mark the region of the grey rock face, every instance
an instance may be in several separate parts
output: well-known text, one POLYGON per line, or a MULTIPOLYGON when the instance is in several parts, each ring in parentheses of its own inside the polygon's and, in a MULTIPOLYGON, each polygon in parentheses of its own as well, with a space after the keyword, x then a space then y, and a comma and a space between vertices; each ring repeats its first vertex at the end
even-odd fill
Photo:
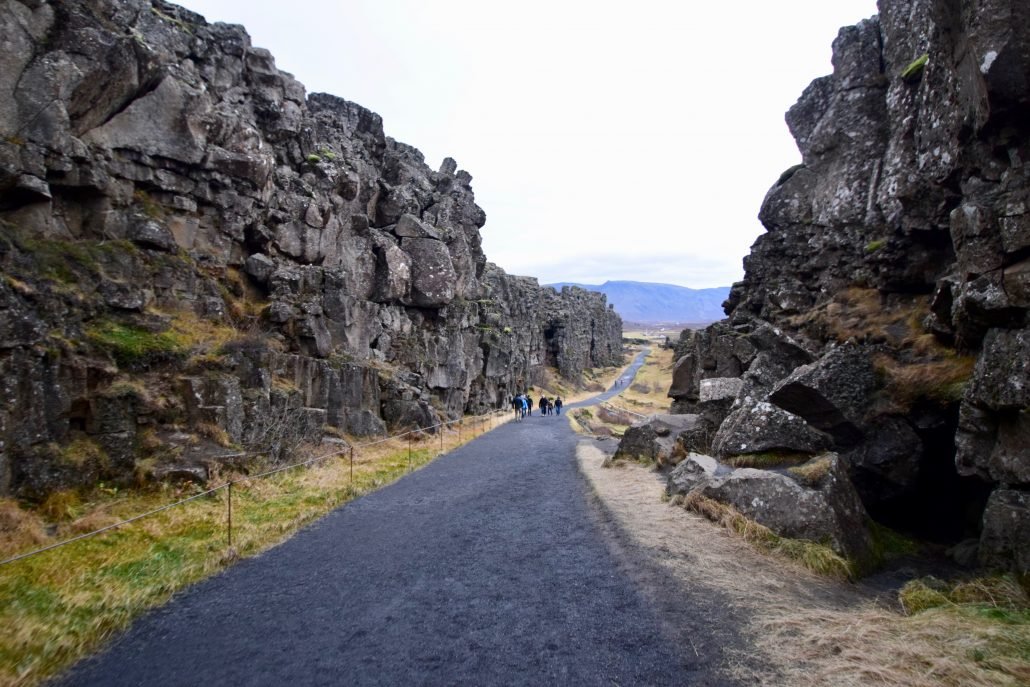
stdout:
POLYGON ((699 400, 701 403, 721 401, 727 399, 735 399, 743 387, 743 381, 739 378, 713 378, 709 379, 701 380, 700 385, 699 400))
POLYGON ((19 134, 0 139, 0 265, 15 281, 0 280, 0 366, 6 384, 1 407, 0 494, 22 493, 43 445, 85 435, 102 444, 118 477, 131 474, 140 429, 183 423, 244 447, 284 446, 301 435, 316 441, 323 425, 363 436, 504 406, 511 394, 539 380, 546 364, 577 381, 585 368, 621 363, 621 321, 602 296, 575 288, 559 293, 488 264, 480 243, 486 213, 475 204, 470 175, 448 159, 434 172, 418 150, 387 137, 378 114, 331 95, 309 94, 238 26, 207 23, 201 16, 160 0, 87 1, 71 4, 47 1, 6 3, 0 17, 7 41, 0 62, 0 130, 19 134), (116 407, 98 398, 118 374, 160 392, 152 404, 116 407), (131 363, 104 339, 115 326, 166 346, 131 363), (117 432, 95 430, 100 416, 125 425, 117 432))
POLYGON ((427 238, 404 238, 401 244, 401 250, 409 256, 411 267, 411 292, 405 304, 423 307, 439 307, 447 304, 455 297, 455 285, 457 277, 450 255, 445 244, 439 240, 427 238))
POLYGON ((979 556, 981 564, 990 568, 1013 570, 1023 574, 1030 572, 1030 555, 1027 550, 1027 542, 1030 537, 1030 496, 1027 492, 1005 489, 998 489, 993 492, 989 500, 983 516, 983 531, 980 542, 979 556))
POLYGON ((958 430, 956 434, 956 463, 961 474, 975 474, 992 481, 1014 484, 1030 485, 1030 454, 1027 449, 1030 436, 1030 372, 1027 365, 1030 352, 1030 331, 994 329, 988 335, 962 401, 958 430))
MULTIPOLYGON (((676 412, 699 412, 701 379, 739 376, 743 387, 719 430, 721 451, 731 442, 750 446, 747 436, 767 431, 740 421, 766 400, 803 418, 808 427, 829 433, 846 456, 864 499, 870 503, 905 498, 928 483, 922 470, 955 447, 953 482, 984 480, 998 487, 1030 488, 1030 460, 1027 456, 1028 318, 1026 247, 1030 245, 1030 170, 1025 163, 1030 127, 1024 113, 1030 79, 1030 11, 1025 3, 927 0, 879 2, 880 16, 841 30, 833 45, 833 74, 814 80, 787 114, 787 122, 802 154, 802 164, 785 171, 769 191, 758 214, 768 232, 758 238, 744 262, 745 278, 733 287, 725 306, 729 320, 681 337, 672 395, 676 412), (956 392, 966 380, 933 376, 968 354, 978 360, 963 394, 956 392), (744 339, 756 353, 734 365, 724 338, 744 339), (773 345, 775 332, 800 343, 794 348, 773 345), (903 78, 902 73, 925 53, 926 65, 903 78), (887 317, 891 308, 907 311, 907 318, 887 317)), ((950 532, 956 541, 976 532, 950 532)))

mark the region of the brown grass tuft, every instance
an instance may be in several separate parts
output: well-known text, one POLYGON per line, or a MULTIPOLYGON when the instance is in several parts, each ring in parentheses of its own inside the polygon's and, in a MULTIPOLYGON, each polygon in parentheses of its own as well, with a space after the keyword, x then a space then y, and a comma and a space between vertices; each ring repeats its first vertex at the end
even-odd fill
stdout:
POLYGON ((899 409, 903 411, 910 409, 918 400, 927 400, 940 404, 947 404, 960 400, 966 384, 972 375, 975 364, 975 358, 968 356, 954 356, 938 361, 907 364, 899 362, 885 355, 880 355, 874 361, 878 374, 883 378, 886 392, 899 409))
POLYGON ((49 494, 39 509, 40 514, 52 521, 68 520, 74 518, 77 510, 81 503, 79 495, 75 490, 59 490, 49 494))
POLYGON ((776 451, 737 455, 727 458, 722 462, 734 468, 750 468, 765 469, 799 465, 808 461, 813 457, 809 454, 791 453, 783 453, 776 451))
POLYGON ((235 445, 226 431, 221 427, 214 423, 197 423, 196 429, 199 434, 209 439, 224 448, 229 448, 235 445))
POLYGON ((839 292, 828 302, 790 320, 792 325, 809 331, 820 338, 833 338, 842 343, 852 339, 867 343, 885 343, 899 348, 912 338, 924 333, 922 323, 929 311, 928 299, 924 296, 894 295, 887 297, 876 289, 853 287, 839 292))
POLYGON ((817 488, 829 472, 832 462, 829 456, 822 456, 813 459, 801 465, 788 468, 786 471, 804 486, 811 488, 817 488))
POLYGON ((7 553, 35 547, 47 541, 42 519, 38 515, 22 509, 15 501, 8 499, 0 499, 0 551, 7 553))

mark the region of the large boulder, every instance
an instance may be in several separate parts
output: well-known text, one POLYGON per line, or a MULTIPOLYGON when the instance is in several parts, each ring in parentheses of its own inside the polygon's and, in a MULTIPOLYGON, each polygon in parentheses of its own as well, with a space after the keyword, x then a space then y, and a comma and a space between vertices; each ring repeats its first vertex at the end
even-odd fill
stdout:
POLYGON ((388 428, 395 431, 431 428, 439 424, 440 419, 435 410, 424 401, 399 399, 401 400, 390 400, 383 403, 382 412, 382 417, 388 428))
POLYGON ((701 415, 707 423, 713 426, 718 426, 725 420, 742 389, 744 384, 743 380, 738 377, 720 377, 700 380, 699 399, 696 407, 697 413, 701 415))
POLYGON ((859 443, 863 437, 860 425, 868 407, 876 382, 874 370, 868 351, 854 344, 846 344, 832 350, 815 362, 795 369, 787 378, 778 383, 769 396, 769 401, 777 406, 806 420, 808 424, 832 435, 838 447, 849 447, 859 443))
POLYGON ((676 450, 678 437, 681 433, 695 430, 701 422, 700 416, 692 415, 665 414, 657 415, 641 421, 628 428, 621 439, 613 459, 643 460, 656 462, 660 464, 675 463, 679 457, 676 450))
POLYGON ((794 474, 746 468, 738 469, 725 476, 709 478, 695 487, 701 495, 732 506, 744 515, 769 528, 780 536, 826 543, 838 553, 854 560, 866 560, 870 553, 872 544, 867 526, 868 516, 848 477, 843 464, 835 454, 824 454, 797 468, 794 474))
POLYGON ((704 486, 718 475, 731 473, 731 469, 718 463, 716 459, 710 456, 698 453, 689 453, 669 474, 667 481, 666 491, 668 495, 686 494, 697 488, 704 486))
POLYGON ((768 452, 817 453, 830 447, 833 441, 828 435, 809 426, 803 419, 769 403, 748 398, 743 400, 730 414, 718 429, 712 444, 713 453, 720 457, 768 452))

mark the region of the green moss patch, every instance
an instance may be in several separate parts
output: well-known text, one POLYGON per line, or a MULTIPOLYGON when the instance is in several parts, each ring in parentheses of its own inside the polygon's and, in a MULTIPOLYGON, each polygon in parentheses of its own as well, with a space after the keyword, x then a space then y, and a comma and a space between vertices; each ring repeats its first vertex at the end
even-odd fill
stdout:
POLYGON ((93 324, 85 330, 89 341, 109 353, 119 366, 136 367, 152 363, 173 360, 184 356, 187 350, 180 337, 171 331, 154 332, 132 325, 110 321, 102 321, 93 324))

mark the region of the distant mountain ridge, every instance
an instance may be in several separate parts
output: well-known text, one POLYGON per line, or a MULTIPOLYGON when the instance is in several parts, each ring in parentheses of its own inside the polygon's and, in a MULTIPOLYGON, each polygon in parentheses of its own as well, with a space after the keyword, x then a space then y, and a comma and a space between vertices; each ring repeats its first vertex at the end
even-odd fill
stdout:
POLYGON ((607 281, 600 285, 594 285, 566 282, 547 284, 559 290, 564 286, 576 286, 605 294, 609 303, 614 304, 615 309, 624 321, 646 323, 669 322, 692 323, 706 323, 718 321, 725 317, 722 306, 729 293, 729 287, 697 289, 668 284, 630 281, 607 281))

